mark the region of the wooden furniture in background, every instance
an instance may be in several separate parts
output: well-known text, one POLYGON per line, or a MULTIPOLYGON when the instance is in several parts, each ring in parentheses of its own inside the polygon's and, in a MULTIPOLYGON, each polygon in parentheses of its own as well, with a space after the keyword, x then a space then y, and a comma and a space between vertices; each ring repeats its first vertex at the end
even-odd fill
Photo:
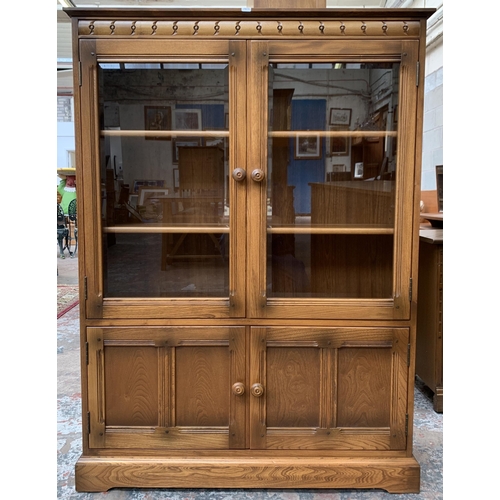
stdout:
POLYGON ((437 194, 437 190, 422 190, 421 193, 421 199, 424 204, 424 213, 438 213, 437 194))
POLYGON ((363 173, 361 177, 356 180, 362 180, 372 178, 374 178, 379 175, 384 157, 384 137, 380 137, 365 138, 360 137, 353 138, 351 144, 351 172, 354 180, 355 176, 355 166, 358 162, 363 163, 363 173))
POLYGON ((416 374, 420 377, 427 387, 433 391, 433 405, 436 412, 443 412, 443 229, 420 229, 419 271, 418 276, 419 286, 419 304, 417 322, 417 347, 416 374))
MULTIPOLYGON (((76 465, 76 490, 101 491, 116 487, 151 488, 380 488, 396 493, 419 492, 420 469, 412 450, 416 337, 417 291, 410 288, 418 264, 418 188, 414 185, 421 158, 426 20, 434 9, 338 9, 306 10, 88 9, 65 9, 73 17, 78 185, 81 191, 79 282, 85 291, 81 305, 82 427, 83 452, 76 465), (284 81, 269 79, 271 64, 277 69, 283 63, 299 73, 318 62, 337 72, 336 64, 355 64, 369 77, 374 64, 397 75, 401 130, 381 130, 380 136, 398 138, 396 180, 313 185, 313 209, 302 225, 293 210, 293 186, 288 186, 285 148, 273 149, 272 144, 292 144, 306 132, 286 128, 291 93, 277 92, 276 118, 272 118, 273 93, 284 81), (229 183, 201 157, 179 158, 179 189, 197 193, 188 202, 197 203, 219 194, 209 192, 225 184, 224 224, 192 212, 165 214, 165 221, 116 224, 101 211, 99 151, 110 137, 120 137, 123 160, 145 165, 137 178, 172 178, 168 140, 144 140, 149 137, 191 137, 220 137, 229 144, 229 183), (224 104, 228 128, 214 130, 144 130, 142 106, 152 102, 224 104), (168 272, 159 265, 162 236, 187 233, 223 235, 228 249, 224 263, 212 258, 168 272), (320 247, 323 270, 310 271, 317 283, 311 292, 301 283, 274 282, 269 276, 274 256, 291 263, 297 257, 274 250, 281 235, 296 249, 320 247), (121 130, 98 119, 106 103, 120 101, 128 125, 121 130), (282 206, 269 215, 271 193, 282 206), (116 245, 104 245, 106 236, 116 236, 116 245), (324 236, 331 246, 313 244, 324 236), (134 72, 124 68, 126 62, 134 63, 134 72), (145 67, 158 61, 161 69, 145 67)), ((334 137, 334 130, 316 131, 323 137, 334 137)))

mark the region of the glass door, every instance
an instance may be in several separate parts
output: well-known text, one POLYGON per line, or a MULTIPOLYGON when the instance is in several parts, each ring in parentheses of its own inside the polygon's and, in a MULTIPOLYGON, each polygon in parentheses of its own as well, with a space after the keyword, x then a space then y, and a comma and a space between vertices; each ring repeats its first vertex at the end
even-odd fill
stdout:
POLYGON ((245 309, 244 272, 236 266, 236 258, 245 255, 245 219, 236 214, 245 213, 246 189, 231 176, 236 164, 244 167, 244 158, 238 151, 245 151, 245 104, 237 101, 245 94, 245 45, 240 43, 159 41, 147 44, 136 41, 81 41, 83 106, 81 113, 92 135, 88 149, 83 148, 84 188, 92 190, 100 210, 85 219, 90 221, 85 234, 95 234, 93 241, 86 241, 86 251, 98 265, 88 271, 88 317, 94 317, 232 317, 243 316, 245 309))
POLYGON ((273 318, 408 319, 410 310, 410 267, 412 234, 414 145, 411 140, 415 127, 417 45, 406 42, 374 42, 368 51, 346 42, 293 42, 251 42, 251 60, 255 67, 249 71, 251 92, 267 97, 265 105, 250 105, 249 112, 252 122, 248 163, 251 167, 249 253, 253 261, 250 267, 250 311, 252 316, 273 318))

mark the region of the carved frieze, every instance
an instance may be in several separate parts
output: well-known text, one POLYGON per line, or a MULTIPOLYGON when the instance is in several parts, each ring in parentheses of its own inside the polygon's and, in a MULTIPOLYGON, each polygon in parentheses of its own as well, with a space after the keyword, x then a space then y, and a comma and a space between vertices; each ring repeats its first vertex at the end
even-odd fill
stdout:
POLYGON ((216 20, 212 19, 178 19, 159 19, 139 20, 130 19, 124 20, 80 20, 78 26, 78 36, 117 37, 141 37, 226 38, 275 38, 302 37, 307 38, 366 37, 389 37, 393 38, 410 37, 419 37, 421 28, 419 20, 374 20, 352 19, 348 20, 336 19, 281 19, 277 20, 265 19, 258 20, 236 19, 229 20, 225 19, 216 20))

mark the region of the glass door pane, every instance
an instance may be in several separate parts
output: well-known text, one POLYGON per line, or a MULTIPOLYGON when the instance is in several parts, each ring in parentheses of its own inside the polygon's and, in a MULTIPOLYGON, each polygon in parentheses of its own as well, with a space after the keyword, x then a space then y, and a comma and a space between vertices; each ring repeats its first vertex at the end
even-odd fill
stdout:
POLYGON ((397 160, 397 121, 400 63, 312 63, 269 63, 269 111, 267 197, 267 298, 338 298, 389 299, 393 294, 394 243, 397 160))
POLYGON ((229 297, 229 236, 230 232, 228 170, 229 133, 228 124, 229 69, 227 63, 159 62, 146 63, 104 62, 98 64, 100 134, 100 166, 102 209, 103 298, 122 297, 229 297))

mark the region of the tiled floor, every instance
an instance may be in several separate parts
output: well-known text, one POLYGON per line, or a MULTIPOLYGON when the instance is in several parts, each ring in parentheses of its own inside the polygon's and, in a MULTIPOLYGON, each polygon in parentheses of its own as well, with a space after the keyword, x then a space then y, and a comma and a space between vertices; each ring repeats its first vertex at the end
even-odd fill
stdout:
MULTIPOLYGON (((443 416, 434 412, 431 400, 424 388, 416 388, 415 393, 414 455, 421 466, 421 493, 404 495, 390 494, 380 490, 205 490, 114 489, 104 493, 76 493, 74 486, 74 470, 75 464, 82 451, 81 440, 81 402, 79 340, 79 309, 77 305, 57 321, 57 372, 58 376, 57 393, 58 418, 57 455, 58 470, 57 479, 57 499, 73 499, 154 500, 158 499, 197 500, 213 499, 220 500, 355 500, 375 499, 436 500, 443 498, 443 416)), ((58 284, 73 284, 78 282, 77 266, 78 258, 58 259, 58 284)))

